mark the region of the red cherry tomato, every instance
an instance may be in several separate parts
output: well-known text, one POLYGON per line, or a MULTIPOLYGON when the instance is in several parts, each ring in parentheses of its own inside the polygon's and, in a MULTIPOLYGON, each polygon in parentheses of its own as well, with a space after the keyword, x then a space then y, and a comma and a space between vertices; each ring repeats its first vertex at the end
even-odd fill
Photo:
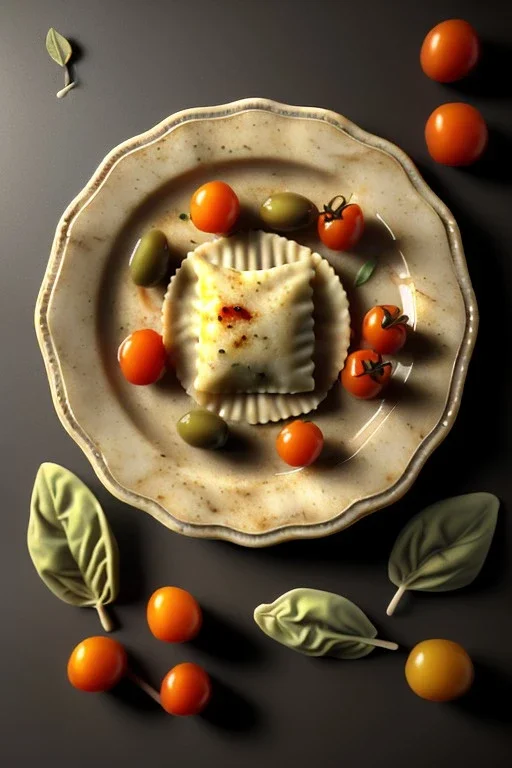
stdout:
POLYGON ((450 166, 463 166, 472 164, 481 156, 487 146, 488 138, 488 130, 484 119, 478 110, 468 104, 462 103, 448 103, 440 106, 429 116, 425 129, 425 137, 429 153, 436 162, 450 166))
POLYGON ((365 316, 363 322, 363 337, 372 349, 381 354, 391 355, 395 354, 404 346, 407 335, 407 316, 403 315, 401 309, 393 305, 382 305, 371 308, 365 316))
POLYGON ((480 45, 478 37, 474 29, 468 22, 458 19, 453 19, 442 22, 434 27, 426 36, 421 49, 420 58, 421 67, 426 75, 436 81, 446 83, 456 81, 466 76, 477 64, 480 54, 480 45))
POLYGON ((193 223, 201 231, 218 234, 227 234, 233 227, 238 217, 240 210, 238 197, 229 185, 221 181, 212 181, 201 186, 193 194, 190 204, 190 215, 193 223))
POLYGON ((126 673, 127 669, 127 655, 123 646, 118 642, 110 638, 101 636, 96 636, 85 639, 75 647, 70 656, 67 667, 68 680, 75 688, 89 692, 98 692, 108 690, 115 686, 126 673))
POLYGON ((201 667, 193 663, 182 663, 171 669, 163 679, 160 693, 161 705, 168 713, 179 716, 187 716, 199 714, 207 705, 211 697, 212 688, 210 678, 206 671, 201 667))
POLYGON ((150 329, 144 329, 133 332, 121 343, 118 353, 118 360, 124 377, 131 383, 137 385, 145 385, 152 384, 160 378, 165 368, 167 356, 161 335, 150 329))
POLYGON ((197 601, 188 591, 175 587, 167 586, 156 590, 150 598, 147 607, 147 619, 150 630, 155 637, 163 641, 177 643, 191 640, 198 634, 202 623, 202 611, 197 601))
POLYGON ((278 435, 276 441, 276 448, 279 455, 286 463, 292 466, 297 467, 307 466, 315 462, 322 450, 324 441, 323 435, 318 426, 311 422, 296 420, 285 426, 278 435))
POLYGON ((317 228, 319 236, 323 244, 334 251, 344 251, 352 249, 360 239, 364 230, 364 215, 359 205, 347 203, 343 196, 335 196, 324 208, 324 212, 319 215, 317 228), (340 204, 335 206, 337 200, 341 200, 340 204))
POLYGON ((348 357, 341 373, 341 382, 344 388, 351 394, 360 399, 370 399, 377 396, 388 382, 391 375, 391 363, 383 362, 380 354, 372 350, 365 349, 353 352, 348 357))

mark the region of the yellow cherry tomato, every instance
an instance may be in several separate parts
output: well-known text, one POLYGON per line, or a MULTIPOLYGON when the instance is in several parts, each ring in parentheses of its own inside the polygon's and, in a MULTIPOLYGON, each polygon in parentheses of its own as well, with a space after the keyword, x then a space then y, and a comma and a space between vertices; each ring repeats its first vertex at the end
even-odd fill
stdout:
POLYGON ((472 661, 465 649, 457 643, 442 639, 431 639, 421 642, 413 648, 406 662, 405 671, 406 680, 413 691, 422 698, 437 702, 450 701, 463 695, 470 689, 474 678, 474 669, 472 661))

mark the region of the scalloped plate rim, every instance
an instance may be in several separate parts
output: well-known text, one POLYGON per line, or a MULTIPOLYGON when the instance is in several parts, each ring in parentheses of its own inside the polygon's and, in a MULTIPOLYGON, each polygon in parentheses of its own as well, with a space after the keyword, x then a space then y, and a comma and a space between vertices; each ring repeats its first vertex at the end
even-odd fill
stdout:
POLYGON ((57 226, 48 263, 35 307, 35 328, 50 385, 53 403, 62 425, 86 455, 99 479, 116 498, 148 513, 171 530, 191 537, 226 540, 246 547, 263 547, 290 540, 320 538, 343 530, 369 514, 392 504, 402 498, 416 479, 425 462, 445 438, 455 422, 478 328, 478 309, 465 258, 459 229, 451 212, 430 188, 406 153, 391 142, 366 131, 342 115, 320 107, 294 106, 263 98, 246 98, 215 106, 184 109, 164 119, 152 128, 119 144, 107 154, 86 185, 67 207, 57 226), (452 373, 445 408, 435 427, 419 444, 400 478, 385 491, 356 501, 334 518, 323 523, 278 527, 260 534, 246 533, 227 526, 184 523, 155 501, 134 492, 117 482, 110 472, 105 458, 80 424, 76 421, 68 401, 48 320, 49 306, 55 282, 63 256, 63 247, 71 223, 96 192, 117 162, 127 154, 160 139, 179 124, 195 120, 223 118, 250 110, 259 110, 288 117, 327 122, 359 142, 384 152, 393 158, 404 169, 417 192, 435 211, 443 223, 465 308, 466 318, 464 333, 452 373))

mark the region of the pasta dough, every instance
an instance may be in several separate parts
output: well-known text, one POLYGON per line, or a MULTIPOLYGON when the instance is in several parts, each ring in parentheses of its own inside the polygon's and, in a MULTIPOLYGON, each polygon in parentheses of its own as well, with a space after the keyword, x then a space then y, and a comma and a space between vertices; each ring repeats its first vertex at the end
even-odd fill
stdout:
MULTIPOLYGON (((198 405, 219 414, 228 421, 244 421, 250 424, 264 424, 306 414, 317 408, 337 378, 346 358, 350 337, 350 321, 347 297, 339 278, 328 261, 305 246, 276 234, 258 231, 249 231, 203 243, 187 256, 171 279, 162 308, 162 331, 165 345, 172 359, 178 381, 198 405), (311 391, 292 394, 245 392, 211 393, 197 390, 194 385, 197 376, 200 321, 198 279, 193 263, 198 256, 205 257, 210 264, 243 272, 268 270, 301 261, 305 257, 311 259, 314 272, 312 283, 313 294, 314 346, 313 358, 315 387, 311 391)), ((272 332, 277 328, 276 320, 272 332)))
POLYGON ((197 277, 197 310, 199 314, 199 341, 197 349, 197 369, 194 387, 197 391, 212 393, 286 393, 311 392, 315 387, 313 354, 314 350, 313 292, 312 285, 314 270, 311 255, 305 255, 298 261, 268 269, 241 271, 212 264, 204 255, 193 255, 192 265, 197 277))

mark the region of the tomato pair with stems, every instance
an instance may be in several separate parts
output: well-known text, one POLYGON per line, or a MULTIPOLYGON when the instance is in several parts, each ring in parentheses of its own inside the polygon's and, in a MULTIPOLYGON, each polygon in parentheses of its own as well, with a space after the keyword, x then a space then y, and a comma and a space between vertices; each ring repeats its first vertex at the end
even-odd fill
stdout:
POLYGON ((387 384, 391 375, 392 363, 383 361, 382 355, 394 355, 403 348, 407 335, 407 316, 403 315, 399 307, 392 305, 378 305, 368 311, 363 320, 362 335, 369 348, 357 350, 349 355, 341 374, 341 382, 345 389, 353 395, 361 399, 370 399, 377 396, 387 384))
MULTIPOLYGON (((122 678, 127 676, 136 682, 170 714, 184 716, 199 714, 207 705, 211 696, 212 687, 208 673, 199 665, 187 662, 176 665, 163 678, 159 694, 129 671, 127 654, 123 645, 112 638, 99 636, 85 639, 75 647, 68 661, 67 672, 70 683, 78 689, 89 692, 97 692, 109 690, 119 683, 122 678)), ((202 611, 197 601, 188 591, 175 587, 164 587, 155 591, 148 602, 147 619, 150 630, 156 638, 167 642, 178 643, 189 641, 197 635, 202 625, 202 611)))

